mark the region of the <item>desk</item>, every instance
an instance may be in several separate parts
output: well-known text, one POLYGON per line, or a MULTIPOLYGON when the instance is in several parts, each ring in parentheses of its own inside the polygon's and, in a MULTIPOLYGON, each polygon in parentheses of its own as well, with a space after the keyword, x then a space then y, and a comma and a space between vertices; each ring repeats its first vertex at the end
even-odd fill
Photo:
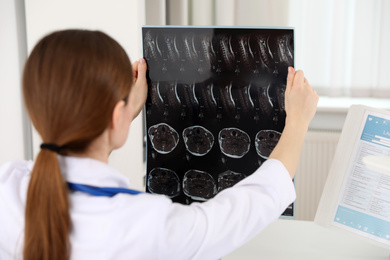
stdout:
POLYGON ((334 260, 389 260, 390 250, 365 241, 354 235, 346 232, 326 228, 309 221, 304 221, 279 219, 264 230, 253 239, 243 246, 221 259, 224 260, 252 260, 256 259, 273 260, 334 260))

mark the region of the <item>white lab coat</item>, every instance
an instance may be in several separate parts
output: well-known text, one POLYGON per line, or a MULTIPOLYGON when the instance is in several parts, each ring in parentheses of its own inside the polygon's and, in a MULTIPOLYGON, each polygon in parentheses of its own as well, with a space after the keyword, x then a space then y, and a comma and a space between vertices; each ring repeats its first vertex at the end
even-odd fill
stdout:
MULTIPOLYGON (((231 188, 222 191, 215 198, 203 203, 194 203, 189 206, 171 202, 171 200, 162 195, 142 194, 138 195, 120 194, 113 197, 96 197, 80 192, 69 192, 72 227, 70 234, 71 247, 71 259, 113 259, 117 260, 126 259, 181 259, 218 259, 245 243, 277 218, 295 198, 295 189, 290 177, 282 163, 277 160, 268 160, 254 173, 231 188)), ((0 259, 22 259, 23 243, 24 213, 28 185, 33 162, 29 161, 14 161, 3 165, 0 169, 0 259)), ((65 179, 70 182, 97 186, 130 188, 129 180, 106 164, 92 159, 58 156, 61 169, 65 179)))

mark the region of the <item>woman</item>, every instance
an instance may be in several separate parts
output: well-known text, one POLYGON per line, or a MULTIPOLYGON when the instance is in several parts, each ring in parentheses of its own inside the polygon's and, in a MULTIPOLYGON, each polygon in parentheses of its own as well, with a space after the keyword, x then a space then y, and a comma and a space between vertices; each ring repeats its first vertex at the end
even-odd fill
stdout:
POLYGON ((123 145, 127 137, 131 121, 139 114, 146 100, 147 90, 145 61, 141 59, 132 66, 125 52, 118 43, 100 31, 66 30, 52 33, 44 38, 36 45, 26 63, 23 78, 23 90, 26 106, 31 119, 42 138, 43 143, 35 162, 19 161, 10 162, 0 167, 0 259, 217 259, 240 246, 277 218, 296 197, 291 179, 295 173, 303 140, 309 124, 315 113, 318 97, 305 78, 303 72, 289 68, 285 97, 286 125, 279 142, 266 162, 254 173, 234 186, 221 192, 205 203, 194 203, 189 206, 173 203, 166 196, 143 193, 136 195, 121 193, 111 197, 103 196, 93 196, 87 192, 71 191, 72 185, 87 187, 94 186, 101 193, 100 187, 129 188, 127 179, 107 164, 109 153, 123 145))

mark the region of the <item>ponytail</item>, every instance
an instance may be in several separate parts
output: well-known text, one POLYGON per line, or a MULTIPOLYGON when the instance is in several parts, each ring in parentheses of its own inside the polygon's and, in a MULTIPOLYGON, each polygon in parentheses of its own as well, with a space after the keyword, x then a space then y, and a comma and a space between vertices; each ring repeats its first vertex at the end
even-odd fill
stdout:
POLYGON ((25 218, 24 260, 65 260, 69 259, 70 251, 69 233, 71 224, 69 210, 69 203, 67 186, 61 174, 57 158, 57 153, 42 148, 36 159, 34 167, 31 174, 31 178, 28 189, 25 218))

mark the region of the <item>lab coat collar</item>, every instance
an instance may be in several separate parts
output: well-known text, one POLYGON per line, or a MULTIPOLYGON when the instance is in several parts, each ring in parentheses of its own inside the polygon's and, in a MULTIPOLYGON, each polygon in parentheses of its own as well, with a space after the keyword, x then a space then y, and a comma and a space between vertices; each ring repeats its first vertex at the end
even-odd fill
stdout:
POLYGON ((81 184, 94 186, 101 187, 115 187, 128 188, 130 185, 130 180, 118 171, 107 164, 103 162, 90 158, 84 158, 58 155, 58 159, 62 175, 67 182, 71 182, 81 184))

